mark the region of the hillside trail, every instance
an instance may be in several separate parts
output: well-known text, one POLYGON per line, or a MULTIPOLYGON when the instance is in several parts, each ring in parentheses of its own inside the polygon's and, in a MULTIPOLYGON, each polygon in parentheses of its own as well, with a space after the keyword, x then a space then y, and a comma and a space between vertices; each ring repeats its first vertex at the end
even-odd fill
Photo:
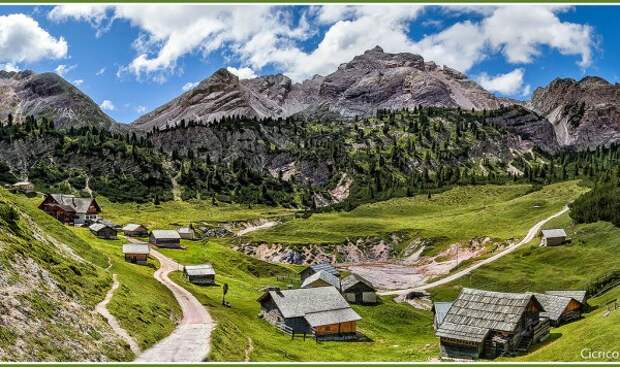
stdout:
POLYGON ((398 290, 394 290, 382 292, 378 292, 379 295, 402 295, 407 294, 413 291, 420 291, 429 289, 449 283, 468 275, 475 270, 483 266, 491 263, 517 250, 517 249, 533 240, 544 225, 549 221, 562 215, 570 209, 566 206, 560 211, 540 221, 530 228, 526 236, 519 242, 486 259, 480 261, 462 270, 433 282, 422 285, 418 287, 398 290))
POLYGON ((277 221, 266 221, 266 222, 256 225, 250 225, 238 231, 237 231, 236 235, 238 236, 242 236, 244 235, 252 232, 266 229, 271 228, 281 223, 277 221))
POLYGON ((117 319, 108 311, 107 306, 111 300, 115 291, 119 288, 120 284, 117 278, 117 274, 114 273, 112 276, 113 280, 112 286, 105 296, 104 300, 99 303, 95 307, 95 311, 103 316, 107 321, 110 326, 118 336, 125 340, 130 347, 131 351, 137 356, 141 353, 140 347, 134 338, 130 336, 128 332, 121 327, 117 319))
MULTIPOLYGON (((179 264, 152 248, 151 253, 160 263, 160 267, 154 274, 154 278, 169 289, 181 307, 183 318, 175 330, 168 336, 155 345, 138 356, 136 362, 201 362, 206 359, 210 351, 211 334, 215 327, 215 323, 206 308, 199 300, 188 291, 175 283, 169 278, 169 274, 182 268, 179 264)), ((128 239, 132 242, 140 244, 138 240, 128 239)))

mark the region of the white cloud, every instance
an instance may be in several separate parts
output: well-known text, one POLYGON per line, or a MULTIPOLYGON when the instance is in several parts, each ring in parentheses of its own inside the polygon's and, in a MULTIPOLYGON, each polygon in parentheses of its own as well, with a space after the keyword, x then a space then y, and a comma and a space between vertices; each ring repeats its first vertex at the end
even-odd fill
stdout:
POLYGON ((233 67, 227 67, 226 69, 231 73, 235 75, 240 79, 252 79, 257 77, 258 76, 255 72, 255 71, 248 67, 237 68, 233 67))
POLYGON ((188 91, 196 87, 199 83, 200 82, 187 82, 182 86, 182 90, 184 91, 188 91))
POLYGON ((477 79, 479 84, 484 88, 489 91, 511 96, 519 94, 529 94, 529 86, 524 87, 524 70, 520 68, 507 73, 493 76, 490 76, 485 73, 481 74, 477 79))
POLYGON ((109 100, 105 100, 98 106, 103 110, 114 111, 115 109, 115 107, 113 103, 109 100))
POLYGON ((4 64, 0 64, 0 70, 10 72, 17 72, 21 70, 17 65, 10 63, 6 63, 4 64))
POLYGON ((57 66, 54 71, 60 76, 63 77, 69 72, 77 67, 77 65, 67 65, 61 64, 57 66))
POLYGON ((299 17, 295 17, 287 8, 263 5, 169 5, 129 4, 125 5, 92 7, 71 5, 62 5, 54 8, 49 14, 50 19, 61 20, 72 18, 89 22, 100 29, 105 27, 106 21, 125 20, 140 30, 140 36, 132 43, 137 55, 132 61, 119 69, 118 74, 129 73, 139 78, 145 77, 162 83, 169 74, 179 70, 178 60, 189 54, 199 54, 206 58, 213 50, 224 50, 234 56, 240 63, 255 72, 270 64, 297 81, 318 74, 326 74, 370 48, 379 45, 387 52, 414 52, 439 64, 445 64, 464 72, 491 55, 502 54, 509 63, 520 64, 531 62, 547 47, 564 55, 579 56, 582 68, 591 64, 594 32, 590 26, 561 20, 558 16, 567 7, 522 5, 492 6, 447 6, 445 12, 459 15, 445 20, 446 26, 434 33, 415 39, 410 38, 410 26, 423 10, 425 6, 411 5, 335 5, 312 6, 299 17), (314 34, 319 27, 325 27, 325 32, 315 48, 309 49, 302 42, 314 34), (448 22, 468 14, 476 14, 471 20, 448 22))
POLYGON ((62 37, 56 38, 51 35, 45 30, 32 18, 23 14, 0 15, 0 62, 15 64, 23 62, 35 62, 44 59, 56 59, 63 58, 67 55, 68 49, 67 43, 62 37))
POLYGON ((106 69, 105 67, 101 68, 96 72, 97 77, 98 76, 103 75, 105 73, 106 69))
POLYGON ((140 105, 136 107, 136 112, 142 114, 146 112, 147 108, 144 106, 140 105))
POLYGON ((80 79, 76 79, 78 80, 74 80, 73 83, 74 85, 78 87, 82 85, 84 82, 84 80, 80 79))

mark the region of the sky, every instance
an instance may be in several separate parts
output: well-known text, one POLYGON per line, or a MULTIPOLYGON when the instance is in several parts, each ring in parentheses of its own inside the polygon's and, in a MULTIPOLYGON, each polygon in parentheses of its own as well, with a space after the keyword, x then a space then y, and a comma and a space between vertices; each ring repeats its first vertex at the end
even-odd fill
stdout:
POLYGON ((615 83, 620 78, 615 66, 620 65, 620 29, 615 23, 620 17, 620 6, 578 6, 508 5, 502 6, 354 5, 288 6, 276 5, 206 5, 132 4, 109 5, 68 4, 56 6, 0 6, 0 70, 33 70, 37 72, 56 72, 86 93, 107 113, 119 122, 128 123, 188 90, 220 68, 227 68, 242 79, 282 72, 296 81, 333 72, 339 65, 379 44, 386 52, 410 52, 422 55, 425 59, 460 70, 495 94, 523 100, 530 98, 533 91, 558 77, 582 78, 587 75, 597 75, 615 83))

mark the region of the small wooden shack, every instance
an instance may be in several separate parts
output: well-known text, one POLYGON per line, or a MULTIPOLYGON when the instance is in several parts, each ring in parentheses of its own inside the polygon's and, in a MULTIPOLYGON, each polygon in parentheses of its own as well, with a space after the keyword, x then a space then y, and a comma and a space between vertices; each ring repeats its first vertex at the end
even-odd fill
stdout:
POLYGON ((351 274, 342 280, 340 289, 346 300, 351 303, 362 304, 372 304, 377 303, 378 299, 376 295, 376 290, 370 282, 357 274, 351 274))
POLYGON ((156 246, 164 248, 180 248, 180 242, 181 238, 177 231, 173 230, 153 230, 149 237, 149 243, 156 246))
POLYGON ((546 291, 545 294, 572 298, 582 304, 582 312, 587 312, 590 306, 587 301, 587 292, 584 290, 561 290, 559 291, 555 290, 550 291, 546 291))
POLYGON ((21 193, 26 194, 30 194, 34 193, 35 188, 33 183, 29 181, 20 181, 11 185, 10 190, 13 192, 21 193))
POLYGON ((142 264, 147 264, 148 260, 150 249, 148 244, 130 244, 123 244, 123 252, 125 261, 133 263, 142 264))
POLYGON ((540 313, 545 311, 543 307, 533 294, 504 293, 464 288, 448 310, 443 320, 436 329, 436 334, 440 339, 441 354, 445 357, 463 359, 494 358, 516 352, 527 351, 531 345, 545 339, 549 334, 549 320, 540 318, 540 313))
POLYGON ((326 271, 322 270, 306 278, 301 285, 301 288, 316 288, 321 287, 332 286, 339 290, 340 290, 340 279, 332 274, 326 271))
POLYGON ((533 293, 536 298, 541 304, 545 311, 540 313, 540 317, 549 319, 551 326, 556 327, 568 322, 576 320, 581 318, 583 304, 574 298, 555 295, 537 293, 533 293))
POLYGON ((195 232, 191 227, 184 227, 177 229, 177 231, 182 239, 192 240, 196 239, 195 232))
POLYGON ((436 331, 443 321, 453 303, 454 302, 434 302, 431 310, 434 314, 433 325, 434 328, 436 331))
POLYGON ((542 230, 542 237, 541 246, 556 246, 561 245, 565 243, 567 238, 567 235, 564 229, 551 229, 547 230, 542 230))
POLYGON ((79 198, 72 195, 58 194, 47 194, 38 208, 65 224, 80 225, 90 225, 98 220, 98 214, 102 211, 94 198, 79 198))
POLYGON ((129 223, 131 224, 126 224, 122 229, 123 233, 127 236, 132 237, 144 237, 148 236, 148 230, 144 225, 129 223))
POLYGON ((293 334, 312 334, 318 339, 343 340, 357 338, 357 321, 362 319, 349 305, 335 287, 327 287, 287 290, 272 289, 264 293, 258 300, 261 305, 260 316, 284 331, 293 334))
POLYGON ((340 277, 338 270, 328 263, 320 263, 316 264, 312 264, 300 272, 301 283, 304 283, 305 279, 312 275, 321 271, 325 271, 337 277, 340 277))
POLYGON ((89 229, 93 234, 99 238, 106 239, 117 239, 117 230, 112 226, 102 223, 95 223, 91 225, 90 224, 89 229))
POLYGON ((196 284, 207 285, 211 285, 215 284, 215 270, 211 264, 201 264, 197 265, 188 265, 184 266, 183 271, 185 277, 191 282, 196 284))

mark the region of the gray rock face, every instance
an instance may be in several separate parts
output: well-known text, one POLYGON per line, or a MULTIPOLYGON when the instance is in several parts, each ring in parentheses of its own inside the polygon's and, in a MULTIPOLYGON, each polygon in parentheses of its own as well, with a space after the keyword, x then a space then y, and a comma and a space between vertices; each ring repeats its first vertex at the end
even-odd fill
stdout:
POLYGON ((440 67, 431 62, 425 62, 421 56, 408 53, 391 54, 383 52, 382 48, 376 47, 343 64, 334 72, 326 76, 318 76, 300 83, 294 83, 284 75, 271 75, 248 80, 240 80, 223 68, 191 90, 135 121, 134 126, 143 129, 161 128, 179 123, 182 119, 206 122, 214 121, 226 116, 263 117, 286 117, 297 113, 312 118, 368 116, 380 109, 400 109, 419 105, 447 107, 462 107, 468 109, 497 109, 504 101, 494 96, 459 72, 446 66, 440 67))
POLYGON ((610 83, 600 77, 586 77, 579 81, 571 79, 556 79, 547 86, 536 90, 528 107, 547 117, 554 128, 559 146, 572 146, 578 149, 587 149, 620 141, 620 85, 610 83))
POLYGON ((44 117, 53 121, 57 127, 82 126, 91 126, 104 127, 108 129, 119 127, 116 123, 100 109, 95 102, 71 84, 55 73, 45 73, 37 74, 31 71, 12 72, 0 71, 0 121, 5 122, 10 113, 16 123, 23 122, 27 116, 32 115, 38 118, 44 117))

